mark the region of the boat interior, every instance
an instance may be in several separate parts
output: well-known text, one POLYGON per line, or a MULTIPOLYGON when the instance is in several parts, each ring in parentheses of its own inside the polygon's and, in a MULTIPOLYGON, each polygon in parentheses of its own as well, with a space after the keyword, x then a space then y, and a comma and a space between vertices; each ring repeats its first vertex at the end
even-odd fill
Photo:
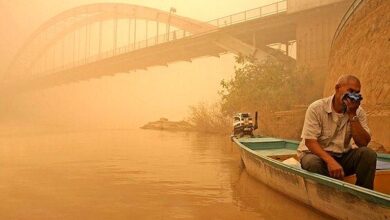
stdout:
MULTIPOLYGON (((273 138, 244 138, 240 140, 240 144, 241 143, 255 152, 258 156, 266 156, 282 163, 296 168, 301 169, 299 161, 297 157, 296 150, 300 142, 295 141, 291 141, 273 138)), ((387 194, 390 194, 390 154, 384 154, 378 153, 377 168, 375 180, 374 185, 374 190, 380 192, 387 194)), ((352 175, 345 177, 343 181, 353 184, 356 182, 356 175, 352 175)))

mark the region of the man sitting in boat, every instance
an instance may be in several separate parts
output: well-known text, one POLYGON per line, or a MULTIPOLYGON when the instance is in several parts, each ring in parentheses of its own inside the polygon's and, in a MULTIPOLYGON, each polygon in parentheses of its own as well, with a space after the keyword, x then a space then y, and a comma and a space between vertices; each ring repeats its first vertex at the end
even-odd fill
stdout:
POLYGON ((349 175, 356 174, 356 185, 364 187, 369 189, 373 189, 376 166, 376 153, 371 149, 366 147, 371 139, 365 111, 360 106, 360 102, 361 98, 360 93, 361 86, 360 81, 356 76, 350 75, 343 75, 338 80, 335 86, 335 94, 329 97, 315 101, 307 108, 302 134, 302 140, 298 148, 298 156, 300 160, 302 168, 306 170, 339 179, 349 175), (357 147, 353 148, 351 142, 352 138, 357 147))

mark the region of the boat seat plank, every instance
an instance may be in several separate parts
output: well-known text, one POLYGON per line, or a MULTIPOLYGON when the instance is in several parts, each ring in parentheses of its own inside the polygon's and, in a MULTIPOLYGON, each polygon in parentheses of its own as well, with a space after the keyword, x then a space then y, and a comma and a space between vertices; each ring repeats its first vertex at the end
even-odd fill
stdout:
POLYGON ((280 149, 273 149, 255 150, 255 152, 256 154, 262 156, 269 156, 286 155, 296 155, 297 151, 295 150, 288 149, 284 148, 280 149))
POLYGON ((390 170, 390 162, 386 161, 384 161, 378 160, 377 163, 376 169, 379 170, 390 170))

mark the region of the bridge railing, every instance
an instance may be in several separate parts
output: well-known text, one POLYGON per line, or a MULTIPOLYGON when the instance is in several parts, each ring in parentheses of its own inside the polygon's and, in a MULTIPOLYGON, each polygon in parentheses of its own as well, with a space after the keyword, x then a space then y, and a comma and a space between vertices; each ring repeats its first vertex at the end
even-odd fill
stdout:
POLYGON ((225 27, 234 24, 242 22, 267 16, 276 14, 287 11, 287 1, 285 0, 263 6, 253 9, 244 11, 234 14, 220 18, 212 20, 208 22, 207 23, 217 27, 225 27))
MULTIPOLYGON (((182 39, 194 35, 183 30, 176 30, 168 33, 163 34, 152 37, 142 41, 135 42, 134 44, 130 44, 126 46, 115 48, 115 49, 98 54, 76 61, 69 63, 65 65, 45 70, 36 75, 47 75, 52 73, 61 71, 94 62, 114 56, 123 54, 131 52, 137 50, 176 40, 182 39)), ((205 22, 217 28, 221 28, 243 22, 268 16, 286 12, 287 10, 287 0, 283 0, 267 5, 263 6, 253 9, 244 11, 220 18, 205 22)), ((202 33, 202 34, 207 33, 207 31, 202 33)))

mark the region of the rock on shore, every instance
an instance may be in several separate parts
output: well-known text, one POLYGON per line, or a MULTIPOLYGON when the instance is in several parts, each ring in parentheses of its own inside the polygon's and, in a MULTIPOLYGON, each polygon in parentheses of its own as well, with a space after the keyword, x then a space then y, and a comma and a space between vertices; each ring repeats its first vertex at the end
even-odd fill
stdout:
POLYGON ((160 118, 160 120, 152 122, 150 122, 140 128, 143 129, 162 130, 175 131, 190 131, 194 130, 192 125, 189 123, 185 121, 170 121, 166 118, 160 118))

